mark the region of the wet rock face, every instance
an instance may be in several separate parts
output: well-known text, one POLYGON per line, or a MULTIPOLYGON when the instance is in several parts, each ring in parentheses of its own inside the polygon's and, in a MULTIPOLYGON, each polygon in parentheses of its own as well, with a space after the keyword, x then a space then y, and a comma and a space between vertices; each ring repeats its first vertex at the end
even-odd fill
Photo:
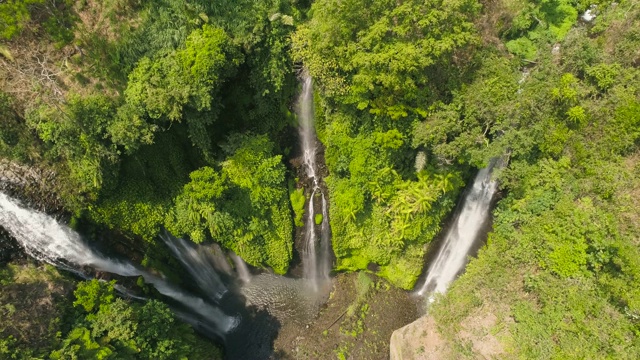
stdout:
POLYGON ((4 229, 0 227, 0 266, 4 266, 9 262, 16 259, 22 258, 25 256, 24 252, 17 241, 7 233, 4 229))

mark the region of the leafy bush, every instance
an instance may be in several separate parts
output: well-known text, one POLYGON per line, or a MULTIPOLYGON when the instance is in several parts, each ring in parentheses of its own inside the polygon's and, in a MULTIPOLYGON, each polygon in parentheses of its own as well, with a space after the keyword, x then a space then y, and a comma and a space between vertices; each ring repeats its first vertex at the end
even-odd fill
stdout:
POLYGON ((14 1, 7 3, 0 4, 0 19, 2 20, 0 23, 0 35, 5 39, 10 39, 20 32, 29 21, 31 18, 30 9, 35 5, 42 4, 46 0, 20 0, 18 1, 14 1))
POLYGON ((539 2, 535 1, 526 1, 520 4, 513 20, 511 28, 506 29, 505 34, 507 37, 506 47, 512 53, 524 59, 531 61, 536 60, 537 56, 538 48, 542 47, 546 49, 546 45, 561 41, 565 38, 578 19, 578 12, 572 1, 566 0, 552 0, 539 2))
POLYGON ((311 9, 313 16, 307 24, 299 27, 293 37, 293 51, 294 59, 303 63, 327 96, 335 97, 341 102, 375 114, 395 119, 411 116, 424 116, 430 103, 438 94, 438 79, 445 83, 449 74, 442 70, 448 67, 451 54, 477 41, 474 28, 471 20, 479 9, 479 4, 472 0, 466 0, 453 3, 436 0, 430 1, 404 1, 400 3, 390 0, 372 2, 363 0, 345 2, 338 7, 333 0, 314 1, 311 9))
POLYGON ((270 266, 278 273, 285 273, 292 257, 292 221, 285 184, 285 169, 280 156, 273 156, 273 145, 266 136, 236 135, 231 137, 226 148, 230 156, 221 165, 220 171, 210 167, 204 167, 191 173, 191 181, 183 187, 183 191, 175 198, 175 208, 168 216, 165 225, 171 232, 177 235, 187 234, 195 242, 202 242, 209 236, 227 248, 232 250, 250 264, 257 266, 270 266))
POLYGON ((222 358, 219 350, 207 341, 197 337, 190 326, 177 320, 166 305, 156 300, 150 300, 143 304, 131 303, 114 296, 114 281, 107 283, 95 280, 79 283, 75 293, 74 306, 81 308, 71 329, 62 340, 58 349, 51 352, 50 357, 54 359, 81 358, 110 359, 122 358, 143 359, 208 358, 222 358))
POLYGON ((103 191, 99 200, 94 204, 88 205, 88 216, 93 221, 129 235, 139 236, 148 243, 153 243, 163 223, 167 212, 171 209, 173 199, 188 179, 189 172, 197 166, 193 163, 199 163, 198 156, 191 151, 190 142, 184 143, 184 129, 174 128, 173 133, 160 133, 155 138, 155 144, 143 146, 133 155, 122 158, 118 176, 118 183, 103 191))
POLYGON ((422 269, 425 247, 438 232, 441 220, 451 208, 462 182, 457 172, 434 173, 433 169, 420 171, 413 179, 405 179, 393 168, 395 155, 403 149, 405 135, 398 130, 364 132, 352 137, 344 129, 351 120, 347 115, 333 117, 325 130, 325 140, 329 145, 326 151, 326 159, 331 175, 325 179, 329 189, 330 201, 330 218, 333 248, 337 258, 337 270, 365 270, 375 263, 379 268, 378 275, 389 279, 394 285, 407 289, 412 287, 422 269))
MULTIPOLYGON (((186 38, 185 47, 154 59, 142 58, 130 75, 125 95, 127 107, 121 113, 120 122, 129 122, 131 117, 174 122, 183 121, 183 114, 188 108, 198 112, 209 111, 216 107, 212 102, 223 78, 230 75, 235 66, 239 64, 240 60, 228 37, 223 30, 206 24, 202 29, 196 29, 186 38)), ((193 115, 184 118, 187 124, 191 141, 206 154, 212 149, 206 127, 215 120, 215 112, 211 112, 204 116, 193 115)), ((117 137, 122 140, 118 144, 134 150, 137 141, 139 143, 140 135, 132 137, 136 142, 122 141, 126 137, 117 137)))

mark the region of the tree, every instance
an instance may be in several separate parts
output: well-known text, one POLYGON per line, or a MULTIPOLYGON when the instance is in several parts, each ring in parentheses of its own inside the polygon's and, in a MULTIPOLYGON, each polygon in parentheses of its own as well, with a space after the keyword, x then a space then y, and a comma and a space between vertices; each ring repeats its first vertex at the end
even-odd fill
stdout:
POLYGON ((191 181, 184 186, 182 193, 176 197, 174 210, 167 218, 165 226, 176 235, 187 234, 195 242, 202 242, 209 236, 236 253, 253 266, 270 266, 278 273, 285 273, 292 256, 292 218, 285 183, 285 169, 280 155, 273 156, 274 145, 266 136, 236 135, 230 137, 225 149, 230 156, 221 165, 220 172, 211 167, 204 167, 191 173, 191 181))
POLYGON ((76 299, 74 306, 83 310, 78 313, 72 328, 61 343, 60 348, 51 352, 50 357, 56 359, 147 359, 220 358, 219 350, 207 341, 198 338, 190 326, 177 320, 167 305, 157 300, 150 300, 142 305, 130 302, 114 296, 114 281, 108 283, 95 280, 79 283, 75 292, 76 299))
POLYGON ((136 343, 140 350, 137 358, 144 359, 158 359, 165 360, 180 358, 191 358, 195 359, 206 358, 211 358, 216 359, 221 357, 220 351, 207 341, 202 339, 198 339, 190 326, 177 320, 166 305, 156 300, 151 300, 143 305, 137 313, 139 321, 136 343))
POLYGON ((81 327, 77 327, 71 331, 63 342, 61 349, 52 351, 49 357, 54 360, 71 359, 96 359, 100 360, 107 359, 113 359, 118 358, 118 354, 115 353, 107 346, 100 345, 95 339, 91 337, 91 332, 87 328, 81 327))
POLYGON ((36 131, 38 135, 47 145, 47 154, 49 158, 62 161, 66 166, 69 178, 72 182, 69 186, 72 193, 77 196, 82 194, 90 199, 95 199, 103 186, 111 180, 111 172, 107 170, 116 165, 118 161, 118 155, 117 150, 109 138, 108 128, 112 123, 115 113, 115 107, 111 98, 101 95, 90 95, 82 97, 76 95, 69 98, 64 108, 43 105, 34 109, 27 114, 26 121, 28 126, 36 131))
POLYGON ((422 170, 416 173, 403 174, 394 167, 394 161, 405 149, 405 137, 398 129, 368 132, 364 130, 350 134, 348 123, 352 121, 348 116, 338 115, 331 118, 325 135, 331 141, 326 151, 326 160, 332 174, 325 179, 329 189, 330 201, 330 217, 333 248, 337 258, 337 270, 351 270, 368 269, 372 263, 379 267, 378 275, 386 278, 395 285, 407 289, 411 288, 420 274, 423 263, 424 247, 436 235, 441 220, 453 206, 455 197, 462 184, 459 173, 447 170, 434 174, 434 169, 422 170))
MULTIPOLYGON (((214 97, 223 79, 231 74, 235 66, 239 65, 241 58, 230 43, 230 39, 222 29, 205 24, 201 29, 196 29, 187 37, 184 47, 153 59, 143 57, 129 76, 129 81, 125 92, 126 106, 119 114, 118 122, 114 129, 126 130, 125 124, 132 120, 135 125, 143 118, 158 124, 186 121, 189 129, 189 136, 194 144, 207 154, 211 146, 206 127, 213 123, 217 115, 214 97), (184 115, 187 109, 192 110, 188 117, 184 115)), ((135 149, 138 140, 148 138, 148 131, 137 134, 117 137, 127 149, 135 149)), ((158 127, 146 128, 143 124, 142 129, 154 130, 158 127)))
POLYGON ((95 312, 99 310, 101 306, 110 304, 115 300, 115 295, 113 286, 116 282, 106 283, 102 282, 94 278, 93 280, 79 283, 74 293, 76 299, 73 303, 75 307, 80 307, 89 313, 95 312))
POLYGON ((424 116, 430 102, 439 97, 438 81, 445 81, 438 74, 447 73, 452 54, 477 41, 472 21, 480 6, 475 0, 451 1, 432 0, 426 1, 411 0, 400 2, 389 0, 380 1, 362 0, 339 1, 333 0, 320 0, 311 5, 313 16, 308 24, 301 26, 293 38, 293 49, 294 59, 303 63, 315 80, 320 84, 327 95, 339 98, 342 102, 355 105, 359 109, 395 119, 410 116, 424 116))

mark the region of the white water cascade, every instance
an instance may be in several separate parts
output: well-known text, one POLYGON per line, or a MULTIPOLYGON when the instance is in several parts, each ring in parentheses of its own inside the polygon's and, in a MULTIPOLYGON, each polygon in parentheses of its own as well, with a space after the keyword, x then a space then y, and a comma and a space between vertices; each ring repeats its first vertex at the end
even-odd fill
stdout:
POLYGON ((213 301, 218 301, 228 290, 213 266, 212 261, 202 247, 197 247, 183 239, 175 237, 165 230, 160 236, 165 243, 176 257, 183 265, 195 280, 199 288, 203 290, 213 301))
POLYGON ((317 147, 314 120, 313 86, 311 77, 305 72, 302 77, 302 91, 298 99, 297 110, 300 125, 299 130, 301 142, 304 168, 308 177, 312 182, 312 188, 306 211, 305 234, 304 248, 302 257, 304 277, 312 282, 313 287, 316 292, 320 289, 322 284, 328 281, 331 268, 330 241, 330 231, 327 200, 320 185, 320 179, 317 173, 316 153, 317 147), (318 238, 315 220, 315 202, 317 197, 321 202, 322 221, 320 225, 320 235, 318 238))
POLYGON ((137 267, 131 263, 110 259, 96 252, 83 242, 79 234, 68 227, 59 223, 53 218, 43 213, 25 208, 17 201, 12 199, 3 193, 0 193, 0 225, 8 231, 21 245, 29 255, 36 259, 73 272, 87 278, 80 268, 86 266, 99 271, 107 272, 123 276, 142 276, 146 282, 152 284, 162 294, 173 299, 201 317, 202 321, 211 325, 219 335, 224 335, 237 326, 239 320, 224 313, 219 309, 207 303, 202 299, 184 292, 162 278, 137 267))
POLYGON ((492 179, 492 173, 499 160, 492 160, 488 166, 480 170, 474 180, 473 185, 464 196, 451 225, 436 256, 428 267, 426 279, 417 292, 419 296, 429 295, 429 301, 433 301, 433 294, 444 293, 457 276, 464 268, 467 262, 467 258, 478 238, 480 230, 486 225, 490 215, 490 207, 497 190, 497 181, 492 179))
POLYGON ((234 264, 236 269, 236 273, 241 282, 246 284, 251 281, 251 274, 248 267, 247 263, 239 256, 233 252, 231 252, 230 255, 234 264))

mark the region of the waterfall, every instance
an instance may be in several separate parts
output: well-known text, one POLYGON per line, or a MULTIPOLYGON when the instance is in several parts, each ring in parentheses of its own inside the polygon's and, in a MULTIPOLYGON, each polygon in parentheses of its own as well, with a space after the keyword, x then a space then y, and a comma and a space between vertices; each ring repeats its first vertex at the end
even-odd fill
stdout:
POLYGON ((328 281, 331 268, 330 229, 328 218, 328 203, 321 186, 321 179, 318 174, 316 159, 317 144, 314 124, 313 97, 313 87, 311 77, 305 72, 302 76, 302 91, 298 99, 297 113, 300 125, 299 130, 300 135, 304 168, 307 176, 312 182, 311 195, 307 204, 305 225, 304 244, 302 255, 304 277, 312 282, 313 287, 316 292, 320 289, 320 284, 328 281), (322 221, 320 228, 320 235, 318 238, 315 220, 315 199, 318 195, 321 201, 322 221))
POLYGON ((251 274, 248 267, 247 263, 239 256, 233 252, 231 252, 230 255, 234 263, 236 270, 236 276, 240 279, 242 283, 246 284, 251 281, 251 274))
POLYGON ((215 269, 231 277, 233 276, 233 270, 231 266, 227 260, 226 255, 224 251, 218 243, 214 243, 208 246, 207 253, 210 257, 212 262, 215 266, 215 269))
POLYGON ((174 286, 164 279, 139 268, 131 263, 107 258, 95 251, 82 241, 80 235, 68 227, 59 223, 53 218, 43 213, 25 208, 3 193, 0 193, 0 226, 4 227, 21 245, 29 255, 39 260, 75 273, 87 278, 79 268, 87 266, 99 271, 107 272, 123 276, 142 276, 146 282, 152 284, 162 294, 173 299, 201 317, 202 321, 207 322, 211 327, 216 329, 217 335, 224 335, 236 327, 239 320, 224 313, 219 309, 207 303, 201 298, 188 294, 174 286))
POLYGON ((322 197, 322 215, 321 232, 320 257, 318 266, 319 272, 325 281, 329 279, 329 275, 332 267, 331 248, 331 231, 329 223, 328 207, 328 203, 323 192, 322 197))
POLYGON ((313 180, 314 190, 318 187, 318 178, 316 175, 316 149, 317 151, 314 120, 313 101, 313 90, 312 79, 308 74, 304 74, 302 81, 302 91, 298 100, 298 117, 300 124, 299 130, 303 154, 303 163, 307 172, 307 176, 313 180))
POLYGON ((433 295, 437 293, 444 293, 456 277, 464 268, 467 262, 467 257, 472 249, 474 244, 478 238, 480 230, 486 225, 489 219, 491 203, 497 191, 497 182, 492 179, 492 173, 498 162, 494 158, 487 167, 480 170, 474 179, 472 187, 467 191, 457 209, 452 224, 448 230, 441 246, 436 256, 428 267, 426 279, 417 292, 421 296, 430 294, 429 301, 433 300, 433 295))
MULTIPOLYGON (((165 230, 160 236, 167 246, 195 280, 199 288, 207 293, 209 297, 217 302, 224 296, 228 289, 218 274, 222 272, 233 277, 233 273, 224 253, 218 244, 215 244, 211 247, 201 245, 197 245, 192 242, 174 236, 165 230)), ((244 260, 232 251, 229 251, 229 256, 234 264, 237 278, 243 283, 250 283, 251 276, 248 266, 244 260)))
POLYGON ((303 259, 304 277, 313 281, 314 288, 317 285, 315 281, 318 277, 317 257, 316 246, 317 238, 315 230, 314 207, 314 201, 316 189, 314 189, 308 202, 307 217, 305 224, 305 239, 303 253, 303 259))
POLYGON ((165 230, 160 236, 175 256, 184 266, 194 279, 199 287, 214 301, 218 301, 227 291, 226 287, 207 256, 205 250, 201 247, 195 247, 194 244, 183 239, 174 237, 165 230))

